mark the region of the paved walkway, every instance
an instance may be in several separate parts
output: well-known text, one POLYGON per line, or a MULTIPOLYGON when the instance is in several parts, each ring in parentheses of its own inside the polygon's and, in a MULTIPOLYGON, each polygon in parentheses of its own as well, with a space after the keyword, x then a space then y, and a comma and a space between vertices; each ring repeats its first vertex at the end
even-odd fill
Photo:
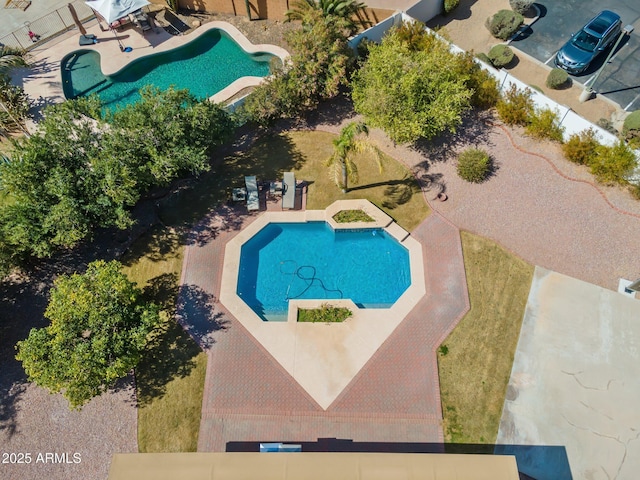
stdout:
MULTIPOLYGON (((422 243, 427 266, 425 276, 427 293, 325 412, 220 303, 213 304, 213 321, 191 315, 191 321, 200 326, 195 329, 205 334, 195 335, 209 354, 198 451, 224 451, 228 441, 315 441, 320 438, 340 438, 370 442, 409 442, 442 443, 441 414, 436 357, 436 348, 468 309, 468 298, 458 229, 438 215, 431 215, 411 235, 422 243)), ((225 244, 256 216, 246 216, 229 228, 224 216, 209 218, 203 230, 216 230, 209 241, 195 243, 187 247, 182 278, 183 289, 202 289, 217 298, 225 244)), ((189 301, 183 296, 182 304, 189 301)))

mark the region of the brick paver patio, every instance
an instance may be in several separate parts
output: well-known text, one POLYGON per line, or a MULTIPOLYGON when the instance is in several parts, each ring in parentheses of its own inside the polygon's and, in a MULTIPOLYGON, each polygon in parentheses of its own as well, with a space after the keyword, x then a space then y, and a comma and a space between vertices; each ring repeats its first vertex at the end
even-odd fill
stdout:
POLYGON ((468 297, 458 229, 437 214, 431 215, 411 235, 422 243, 426 267, 425 276, 427 293, 353 380, 325 412, 217 300, 225 244, 245 225, 257 217, 224 211, 202 222, 195 237, 203 239, 187 247, 182 277, 183 293, 181 300, 184 325, 209 353, 198 451, 225 451, 228 442, 249 441, 288 441, 313 442, 320 438, 339 438, 362 442, 409 442, 442 443, 441 413, 436 356, 437 347, 468 309, 468 297), (210 311, 190 304, 191 297, 183 292, 200 289, 214 299, 210 311))

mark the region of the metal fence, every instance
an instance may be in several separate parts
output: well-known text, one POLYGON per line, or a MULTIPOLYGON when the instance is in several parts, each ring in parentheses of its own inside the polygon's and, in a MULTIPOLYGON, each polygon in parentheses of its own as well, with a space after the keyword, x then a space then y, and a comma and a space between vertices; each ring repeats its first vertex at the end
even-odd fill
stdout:
MULTIPOLYGON (((23 27, 11 33, 0 38, 0 45, 29 50, 50 39, 75 27, 69 8, 65 6, 30 22, 25 22, 23 27), (33 32, 33 36, 28 32, 33 32)), ((86 22, 95 16, 92 10, 82 1, 76 0, 72 2, 81 22, 86 22)))

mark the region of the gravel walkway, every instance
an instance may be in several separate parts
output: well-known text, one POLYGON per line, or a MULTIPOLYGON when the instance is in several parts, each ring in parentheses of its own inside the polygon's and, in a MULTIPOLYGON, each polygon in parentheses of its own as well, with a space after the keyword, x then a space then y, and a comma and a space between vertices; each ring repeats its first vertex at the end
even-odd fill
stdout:
MULTIPOLYGON (((383 132, 373 129, 370 136, 386 153, 410 166, 420 181, 430 206, 460 228, 490 238, 530 263, 617 291, 619 278, 636 279, 640 273, 640 258, 635 247, 640 234, 640 204, 621 188, 597 186, 585 167, 576 166, 565 160, 557 144, 527 138, 521 131, 497 124, 489 117, 468 118, 455 136, 412 147, 393 145, 383 132), (471 145, 486 149, 492 156, 497 167, 494 175, 482 184, 472 184, 459 179, 455 169, 456 153, 471 145), (450 199, 445 202, 436 201, 435 196, 444 190, 450 199)), ((321 114, 320 121, 308 127, 337 133, 346 123, 359 117, 343 118, 335 122, 327 122, 321 114)))

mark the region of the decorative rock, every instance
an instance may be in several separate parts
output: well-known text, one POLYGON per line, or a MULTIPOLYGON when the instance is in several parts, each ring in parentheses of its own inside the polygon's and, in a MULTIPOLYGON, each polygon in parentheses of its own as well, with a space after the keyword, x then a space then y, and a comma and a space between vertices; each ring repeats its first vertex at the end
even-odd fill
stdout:
POLYGON ((201 27, 201 21, 199 20, 195 20, 192 22, 192 26, 195 28, 199 27, 200 25, 201 27))

